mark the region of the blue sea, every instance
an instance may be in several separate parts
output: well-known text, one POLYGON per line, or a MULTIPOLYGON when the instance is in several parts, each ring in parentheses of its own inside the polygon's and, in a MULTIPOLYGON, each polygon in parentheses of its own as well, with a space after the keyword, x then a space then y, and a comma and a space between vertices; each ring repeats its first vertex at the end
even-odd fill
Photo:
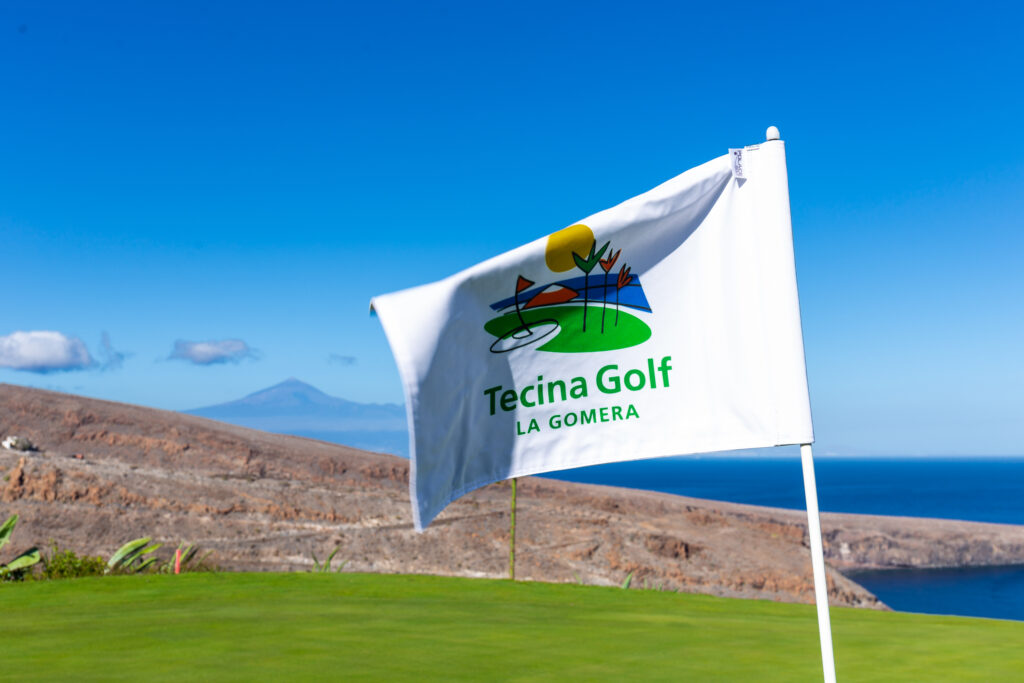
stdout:
MULTIPOLYGON (((927 517, 1024 525, 1024 457, 883 457, 863 458, 817 457, 814 462, 821 511, 882 515, 927 517)), ((790 456, 695 456, 638 461, 573 469, 544 476, 561 480, 635 488, 722 501, 805 510, 801 465, 798 452, 790 456)), ((916 612, 1024 620, 1024 566, 987 568, 927 570, 891 570, 863 572, 851 576, 895 610, 916 612)))

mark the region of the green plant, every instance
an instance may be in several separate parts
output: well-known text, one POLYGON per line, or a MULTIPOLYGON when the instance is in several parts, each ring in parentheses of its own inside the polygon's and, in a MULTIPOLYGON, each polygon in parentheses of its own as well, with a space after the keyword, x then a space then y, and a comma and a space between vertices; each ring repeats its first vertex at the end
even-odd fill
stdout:
POLYGON ((161 544, 149 545, 151 537, 144 537, 127 542, 113 554, 107 563, 104 574, 123 573, 139 573, 147 570, 157 562, 158 557, 150 555, 163 545, 161 544))
POLYGON ((599 263, 602 269, 605 273, 603 295, 603 302, 601 324, 601 333, 604 334, 604 329, 607 306, 608 279, 610 270, 611 270, 621 254, 621 248, 613 254, 609 251, 609 257, 606 259, 600 259, 599 263))
POLYGON ((197 558, 199 547, 193 544, 186 545, 183 541, 178 547, 174 555, 157 569, 160 573, 175 574, 176 561, 180 572, 214 571, 218 570, 215 566, 207 562, 207 558, 211 555, 213 551, 208 551, 197 558), (180 560, 176 559, 180 552, 180 560))
MULTIPOLYGON (((23 580, 32 566, 40 562, 41 556, 37 547, 33 547, 6 563, 0 563, 0 581, 12 581, 23 580)), ((0 527, 0 549, 7 545, 19 518, 18 514, 13 514, 0 527)))
POLYGON ((646 577, 643 582, 643 589, 648 590, 663 591, 663 582, 649 583, 646 577))
POLYGON ((584 299, 583 332, 586 331, 587 308, 589 296, 589 274, 600 261, 606 250, 607 250, 611 242, 606 242, 595 254, 596 241, 591 243, 589 254, 585 257, 573 251, 572 256, 577 267, 581 269, 585 275, 584 292, 584 299))
POLYGON ((624 581, 621 586, 622 589, 629 589, 631 584, 634 573, 631 571, 626 577, 624 581))
POLYGON ((52 543, 49 555, 42 558, 42 570, 39 578, 46 579, 64 579, 103 575, 106 565, 102 557, 84 555, 80 556, 71 550, 60 550, 56 543, 52 543))
MULTIPOLYGON (((314 564, 312 572, 317 573, 329 573, 331 570, 331 563, 334 557, 340 548, 338 545, 326 558, 322 565, 314 553, 311 554, 314 564)), ((341 572, 344 567, 348 564, 348 560, 344 560, 340 565, 336 571, 341 572)))

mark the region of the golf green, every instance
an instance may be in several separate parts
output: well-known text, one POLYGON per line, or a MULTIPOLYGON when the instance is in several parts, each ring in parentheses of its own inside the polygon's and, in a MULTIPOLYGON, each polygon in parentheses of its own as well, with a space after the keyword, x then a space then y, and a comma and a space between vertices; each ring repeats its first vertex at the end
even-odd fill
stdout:
MULTIPOLYGON (((114 577, 0 585, 0 679, 9 680, 563 680, 821 680, 815 609, 807 606, 641 590, 404 575, 219 573, 114 577)), ((1008 680, 1024 672, 1024 623, 837 609, 833 614, 838 675, 840 681, 1008 680)))
POLYGON ((645 322, 621 308, 594 303, 585 310, 583 306, 551 306, 521 311, 522 323, 519 314, 511 312, 488 321, 485 325, 485 330, 506 343, 501 349, 508 350, 536 343, 538 350, 559 353, 574 353, 604 351, 626 348, 643 343, 651 336, 651 330, 645 322), (586 328, 584 332, 584 315, 586 315, 586 328), (536 338, 536 342, 531 341, 532 336, 536 338))

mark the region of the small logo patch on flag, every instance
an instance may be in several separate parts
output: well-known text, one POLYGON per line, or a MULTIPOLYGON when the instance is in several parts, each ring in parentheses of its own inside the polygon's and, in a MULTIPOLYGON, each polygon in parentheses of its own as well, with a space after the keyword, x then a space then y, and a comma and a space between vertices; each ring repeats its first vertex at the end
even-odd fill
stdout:
POLYGON ((746 179, 744 168, 744 158, 743 160, 744 149, 730 149, 729 153, 731 161, 732 173, 733 177, 737 179, 746 179))

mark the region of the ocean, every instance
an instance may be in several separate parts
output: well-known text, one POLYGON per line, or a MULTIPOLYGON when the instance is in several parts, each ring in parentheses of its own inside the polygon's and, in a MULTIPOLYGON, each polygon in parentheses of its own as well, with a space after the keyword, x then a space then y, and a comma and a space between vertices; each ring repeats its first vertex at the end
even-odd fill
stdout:
MULTIPOLYGON (((821 511, 882 515, 927 517, 1024 525, 1024 457, 880 457, 864 458, 816 457, 815 470, 821 511)), ((637 461, 573 469, 544 475, 553 479, 634 488, 730 502, 805 510, 801 465, 798 453, 788 456, 694 456, 637 461)), ((894 609, 901 611, 1024 620, 1024 566, 987 568, 927 570, 891 570, 864 572, 850 575, 894 609)))

